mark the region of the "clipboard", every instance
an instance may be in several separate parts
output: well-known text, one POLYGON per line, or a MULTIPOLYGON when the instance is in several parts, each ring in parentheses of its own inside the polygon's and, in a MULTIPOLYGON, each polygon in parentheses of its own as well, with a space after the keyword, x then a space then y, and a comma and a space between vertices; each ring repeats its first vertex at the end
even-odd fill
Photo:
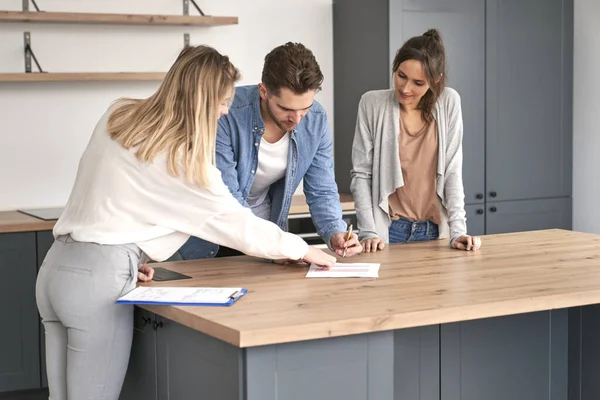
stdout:
POLYGON ((224 307, 232 305, 247 293, 247 289, 243 288, 226 288, 204 287, 149 287, 139 286, 116 300, 116 304, 164 305, 183 306, 219 306, 224 307))

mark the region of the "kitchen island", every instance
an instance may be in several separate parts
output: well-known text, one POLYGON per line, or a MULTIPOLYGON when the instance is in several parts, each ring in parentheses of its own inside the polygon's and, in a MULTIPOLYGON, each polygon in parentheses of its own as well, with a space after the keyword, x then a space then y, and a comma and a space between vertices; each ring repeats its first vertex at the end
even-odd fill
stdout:
POLYGON ((600 331, 597 306, 581 307, 600 303, 600 236, 563 230, 550 230, 485 236, 481 252, 464 252, 450 249, 445 241, 388 246, 384 251, 343 261, 381 263, 379 278, 307 279, 307 266, 270 264, 247 256, 166 263, 159 265, 190 275, 193 279, 145 284, 155 286, 219 286, 248 288, 248 293, 231 307, 198 307, 142 306, 136 309, 134 346, 122 399, 243 399, 248 400, 349 399, 389 400, 436 399, 469 400, 596 399, 598 392, 592 377, 598 370, 600 331))

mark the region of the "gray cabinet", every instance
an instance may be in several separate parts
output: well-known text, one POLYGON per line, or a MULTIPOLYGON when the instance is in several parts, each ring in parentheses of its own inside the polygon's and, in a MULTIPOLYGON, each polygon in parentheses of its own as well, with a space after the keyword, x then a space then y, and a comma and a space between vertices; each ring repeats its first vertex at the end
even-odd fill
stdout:
POLYGON ((572 217, 571 210, 571 198, 561 198, 532 200, 497 202, 488 202, 486 205, 486 233, 490 234, 560 228, 558 229, 570 229, 572 217))
POLYGON ((130 363, 120 400, 157 399, 184 400, 195 398, 234 400, 248 400, 328 398, 392 400, 395 389, 407 396, 420 392, 419 400, 435 400, 430 396, 440 392, 427 382, 412 379, 422 373, 438 382, 439 370, 439 326, 434 326, 399 332, 380 332, 241 349, 189 328, 150 313, 137 311, 136 325, 141 321, 137 316, 150 319, 143 327, 143 335, 136 329, 130 363), (420 365, 415 375, 414 365, 420 365))
MULTIPOLYGON (((571 229, 572 141, 572 100, 573 0, 486 0, 486 136, 485 168, 486 180, 486 234, 556 228, 571 229)), ((465 160, 465 169, 474 168, 465 160)))
MULTIPOLYGON (((412 368, 414 362, 421 362, 424 369, 438 376, 438 327, 418 329, 416 335, 401 333, 395 340, 393 331, 264 346, 242 349, 161 317, 148 313, 152 320, 148 326, 153 326, 146 338, 136 334, 128 372, 120 399, 131 400, 152 398, 178 400, 197 398, 233 400, 248 400, 328 398, 392 400, 397 383, 395 378, 402 377, 407 383, 414 375, 412 368), (395 359, 404 365, 402 372, 394 376, 395 359), (409 346, 419 339, 422 331, 422 343, 416 351, 409 346), (393 351, 396 343, 405 345, 397 352, 393 351), (147 354, 156 354, 152 360, 147 354)), ((423 389, 427 396, 434 393, 427 383, 410 380, 410 388, 402 388, 405 392, 423 389)), ((420 396, 424 400, 431 398, 420 396)))
MULTIPOLYGON (((245 363, 244 367, 246 386, 245 396, 239 398, 246 400, 295 400, 318 399, 370 400, 389 400, 406 398, 397 396, 394 391, 398 384, 394 371, 397 367, 396 361, 407 362, 394 354, 394 333, 389 331, 346 336, 254 347, 245 349, 245 363)), ((419 382, 411 382, 411 386, 416 386, 419 382)))
POLYGON ((486 230, 485 229, 486 223, 485 208, 485 204, 477 204, 473 205, 468 205, 465 207, 467 222, 467 232, 471 235, 484 235, 486 230))
POLYGON ((136 307, 134 313, 134 324, 133 345, 131 351, 130 361, 122 391, 120 397, 123 400, 158 400, 156 369, 157 365, 156 336, 157 322, 154 314, 136 307))
POLYGON ((362 94, 369 90, 387 88, 390 81, 389 50, 389 7, 388 0, 333 0, 333 16, 334 88, 334 150, 335 176, 340 193, 350 193, 351 152, 355 128, 358 103, 362 94))
POLYGON ((2 277, 0 281, 0 314, 4 322, 3 327, 0 331, 0 392, 40 388, 40 364, 39 321, 35 296, 36 268, 36 247, 35 232, 26 233, 12 233, 0 234, 0 272, 2 277))
MULTIPOLYGON (((38 272, 46 255, 55 240, 51 231, 40 231, 36 233, 37 261, 37 266, 38 272)), ((40 318, 40 355, 41 359, 40 363, 41 373, 41 383, 42 387, 48 387, 47 378, 46 366, 45 343, 45 334, 43 325, 40 318)))
POLYGON ((54 237, 52 231, 37 231, 36 234, 37 259, 38 271, 41 266, 47 254, 54 242, 54 237))
MULTIPOLYGON (((301 399, 316 398, 431 400, 567 400, 569 387, 569 346, 577 347, 579 343, 569 343, 569 309, 549 311, 390 331, 254 347, 241 349, 171 321, 149 314, 157 330, 149 330, 149 338, 135 337, 143 342, 135 344, 123 394, 122 400, 154 398, 176 400, 193 398, 201 392, 202 398, 232 400, 301 399)), ((593 378, 593 366, 598 364, 596 355, 598 346, 593 344, 591 329, 584 339, 593 346, 594 355, 586 363, 588 379, 593 378)), ((586 391, 595 389, 592 382, 587 382, 586 391)), ((574 351, 572 359, 578 358, 581 353, 574 351)))
POLYGON ((441 326, 441 392, 443 400, 507 400, 568 400, 568 309, 456 323, 441 326))
POLYGON ((569 310, 569 400, 596 400, 600 398, 600 381, 598 378, 598 371, 600 371, 600 341, 598 340, 600 329, 600 305, 592 305, 588 306, 574 308, 569 310))
POLYGON ((169 399, 174 400, 195 398, 199 396, 212 399, 240 399, 243 395, 243 387, 241 367, 243 363, 242 350, 188 328, 136 307, 134 319, 134 335, 130 361, 120 399, 125 400, 169 399))
POLYGON ((463 148, 463 175, 465 190, 465 204, 478 206, 467 208, 469 233, 475 234, 519 231, 526 229, 561 228, 570 229, 571 197, 572 151, 572 106, 573 0, 373 0, 369 2, 347 0, 334 3, 334 53, 336 57, 334 91, 335 101, 335 170, 340 192, 350 191, 351 147, 359 97, 367 90, 391 88, 391 64, 396 51, 409 37, 420 34, 431 28, 440 29, 446 47, 448 67, 447 85, 458 91, 461 97, 464 129, 463 148), (552 207, 558 215, 543 219, 538 215, 511 217, 499 221, 501 212, 489 212, 492 207, 501 210, 500 202, 512 203, 502 209, 515 216, 529 210, 552 207), (483 204, 484 215, 471 214, 483 204), (357 45, 368 37, 373 46, 357 45), (381 43, 388 45, 388 53, 382 56, 381 43), (521 210, 509 207, 524 206, 521 210), (383 83, 380 74, 386 74, 383 83), (483 230, 480 221, 486 221, 483 230))
POLYGON ((464 162, 463 177, 465 189, 465 200, 466 204, 481 203, 485 192, 485 98, 485 57, 486 53, 485 42, 485 0, 404 0, 402 1, 390 1, 390 31, 389 44, 390 50, 388 76, 391 75, 391 65, 396 52, 401 47, 405 40, 413 36, 420 35, 430 28, 437 28, 443 36, 447 57, 448 72, 447 79, 447 86, 454 88, 461 96, 464 130, 463 146, 464 162))
POLYGON ((440 393, 440 324, 394 331, 394 398, 400 400, 441 400, 440 393))
POLYGON ((563 197, 571 195, 572 114, 573 0, 487 0, 486 37, 487 62, 486 67, 486 175, 487 197, 488 201, 497 201, 563 197))
POLYGON ((243 398, 242 364, 243 366, 242 350, 226 343, 161 317, 157 317, 158 328, 156 332, 157 342, 158 399, 184 400, 196 397, 200 394, 207 399, 217 399, 230 400, 243 398))

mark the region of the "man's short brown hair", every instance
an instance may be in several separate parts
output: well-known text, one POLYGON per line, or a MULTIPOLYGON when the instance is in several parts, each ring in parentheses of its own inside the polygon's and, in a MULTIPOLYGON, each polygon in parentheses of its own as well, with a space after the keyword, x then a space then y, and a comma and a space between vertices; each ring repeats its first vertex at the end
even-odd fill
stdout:
POLYGON ((266 55, 262 73, 262 82, 270 92, 278 95, 281 88, 286 88, 297 94, 303 94, 311 90, 320 90, 324 78, 320 68, 312 52, 301 43, 295 43, 289 42, 284 45, 278 46, 266 55))

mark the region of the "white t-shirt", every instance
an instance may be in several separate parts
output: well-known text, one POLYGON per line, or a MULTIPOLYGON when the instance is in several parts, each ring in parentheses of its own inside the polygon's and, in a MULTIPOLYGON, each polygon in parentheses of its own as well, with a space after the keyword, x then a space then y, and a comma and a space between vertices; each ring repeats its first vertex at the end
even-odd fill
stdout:
POLYGON ((268 199, 268 192, 271 185, 286 175, 288 153, 290 136, 288 131, 280 140, 274 143, 270 143, 262 137, 258 158, 258 164, 253 183, 246 200, 251 207, 254 214, 265 219, 269 219, 270 213, 270 203, 268 199))
POLYGON ((162 261, 170 257, 193 235, 214 243, 236 249, 250 255, 270 259, 290 258, 299 260, 308 252, 308 245, 298 236, 284 232, 271 222, 257 217, 234 198, 222 180, 220 172, 214 165, 208 170, 213 182, 206 188, 187 181, 182 170, 179 176, 173 177, 168 171, 166 154, 156 157, 152 163, 142 163, 135 158, 134 150, 127 150, 111 139, 107 131, 107 121, 112 109, 109 109, 98 122, 80 162, 74 186, 64 211, 54 227, 54 236, 69 234, 77 241, 105 244, 137 244, 145 254, 153 260, 162 261))

